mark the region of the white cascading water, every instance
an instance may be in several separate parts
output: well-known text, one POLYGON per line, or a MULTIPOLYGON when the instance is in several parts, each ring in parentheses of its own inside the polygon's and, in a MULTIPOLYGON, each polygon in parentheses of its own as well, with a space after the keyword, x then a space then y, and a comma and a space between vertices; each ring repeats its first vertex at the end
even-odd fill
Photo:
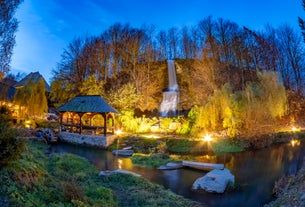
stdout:
POLYGON ((167 89, 163 91, 163 99, 161 103, 160 109, 162 117, 163 116, 168 116, 170 112, 172 115, 176 115, 177 105, 178 105, 179 91, 176 76, 176 72, 174 62, 173 60, 168 60, 167 62, 168 72, 168 76, 169 82, 168 87, 167 89))

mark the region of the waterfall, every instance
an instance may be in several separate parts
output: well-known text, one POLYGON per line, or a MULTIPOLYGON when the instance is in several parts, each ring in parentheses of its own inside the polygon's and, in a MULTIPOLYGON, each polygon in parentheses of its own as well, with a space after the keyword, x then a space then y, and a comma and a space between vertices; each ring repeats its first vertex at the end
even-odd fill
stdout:
POLYGON ((164 91, 163 89, 163 97, 160 108, 161 114, 163 116, 173 115, 174 117, 176 114, 179 96, 179 90, 176 77, 176 72, 174 62, 173 60, 169 60, 167 61, 168 73, 168 89, 167 87, 164 91))

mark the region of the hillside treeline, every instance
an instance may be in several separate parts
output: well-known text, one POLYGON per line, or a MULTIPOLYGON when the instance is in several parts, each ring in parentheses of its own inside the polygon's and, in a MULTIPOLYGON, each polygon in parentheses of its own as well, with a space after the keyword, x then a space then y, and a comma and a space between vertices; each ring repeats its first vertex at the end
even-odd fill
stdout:
MULTIPOLYGON (((127 24, 118 23, 111 26, 100 35, 95 37, 75 38, 67 47, 62 54, 62 58, 54 72, 52 92, 58 103, 64 102, 77 94, 87 93, 84 85, 91 77, 91 81, 96 81, 96 87, 101 89, 98 93, 108 93, 112 90, 116 90, 129 82, 135 87, 136 94, 141 95, 139 107, 143 110, 151 110, 158 107, 162 88, 166 87, 166 59, 180 59, 185 61, 180 66, 180 87, 182 91, 188 92, 187 96, 194 97, 192 93, 209 93, 227 83, 233 84, 235 90, 241 90, 245 88, 248 81, 256 80, 256 71, 277 71, 286 89, 291 89, 300 94, 304 94, 304 63, 303 56, 304 52, 302 38, 299 31, 295 31, 290 25, 283 25, 276 29, 270 26, 266 26, 265 30, 257 32, 245 27, 240 26, 232 21, 223 19, 214 19, 209 16, 193 27, 173 28, 159 31, 153 26, 144 26, 140 28, 135 28, 127 24), (184 77, 189 77, 190 81, 185 85, 184 77), (59 96, 55 93, 64 93, 59 96)), ((190 102, 185 107, 189 107, 190 102)))
MULTIPOLYGON (((158 111, 162 97, 162 89, 167 88, 167 70, 166 59, 175 59, 180 96, 179 110, 189 110, 194 106, 204 106, 209 103, 217 91, 222 91, 224 87, 229 89, 232 95, 249 90, 257 96, 259 91, 254 83, 261 85, 260 81, 273 73, 276 80, 270 78, 274 84, 283 85, 285 89, 304 96, 304 46, 300 31, 296 31, 289 25, 284 24, 277 28, 267 25, 263 31, 255 31, 232 22, 221 18, 215 19, 210 16, 204 19, 194 26, 179 28, 172 27, 166 31, 157 29, 153 26, 144 26, 140 28, 135 28, 128 24, 114 24, 97 36, 91 36, 83 38, 75 38, 65 49, 54 73, 51 89, 51 98, 56 107, 77 95, 86 95, 100 94, 119 110, 129 108, 135 108, 141 111, 158 111)), ((279 110, 286 107, 284 102, 279 110)), ((284 94, 281 100, 286 101, 284 94)))

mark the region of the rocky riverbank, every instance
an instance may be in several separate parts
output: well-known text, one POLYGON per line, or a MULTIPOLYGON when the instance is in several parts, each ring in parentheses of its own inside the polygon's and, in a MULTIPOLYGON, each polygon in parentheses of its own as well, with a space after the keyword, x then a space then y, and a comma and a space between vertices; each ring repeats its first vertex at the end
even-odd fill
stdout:
POLYGON ((267 207, 275 207, 279 206, 288 207, 301 206, 305 206, 305 156, 304 158, 302 167, 295 176, 289 176, 281 178, 280 180, 275 183, 275 188, 274 186, 273 192, 277 198, 277 199, 266 205, 264 206, 267 207))

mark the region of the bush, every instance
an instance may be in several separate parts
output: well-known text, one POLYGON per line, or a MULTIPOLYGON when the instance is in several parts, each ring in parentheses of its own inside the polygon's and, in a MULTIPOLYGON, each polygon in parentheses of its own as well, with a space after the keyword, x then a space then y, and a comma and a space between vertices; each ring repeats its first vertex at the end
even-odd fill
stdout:
POLYGON ((219 139, 216 141, 211 143, 212 150, 213 150, 215 154, 220 154, 230 152, 239 152, 244 151, 243 147, 239 146, 239 142, 238 144, 237 141, 232 138, 228 139, 219 139))
POLYGON ((145 167, 153 168, 155 167, 159 167, 161 165, 165 164, 169 162, 170 162, 175 160, 167 158, 163 158, 159 156, 157 155, 159 154, 144 155, 146 154, 136 154, 132 156, 131 159, 133 163, 133 164, 145 167))
POLYGON ((83 192, 80 188, 77 183, 69 181, 70 182, 65 182, 65 181, 61 183, 61 186, 63 190, 64 197, 66 201, 70 202, 74 200, 75 201, 85 201, 84 193, 83 192))
POLYGON ((0 169, 10 163, 10 162, 19 158, 24 148, 24 144, 23 140, 19 139, 16 138, 17 134, 16 130, 12 128, 12 118, 10 110, 6 107, 1 105, 0 110, 0 169))
POLYGON ((206 143, 201 141, 197 141, 185 139, 171 139, 167 140, 167 149, 169 153, 174 154, 182 154, 180 155, 187 154, 194 154, 192 155, 206 153, 208 149, 207 148, 206 143))

